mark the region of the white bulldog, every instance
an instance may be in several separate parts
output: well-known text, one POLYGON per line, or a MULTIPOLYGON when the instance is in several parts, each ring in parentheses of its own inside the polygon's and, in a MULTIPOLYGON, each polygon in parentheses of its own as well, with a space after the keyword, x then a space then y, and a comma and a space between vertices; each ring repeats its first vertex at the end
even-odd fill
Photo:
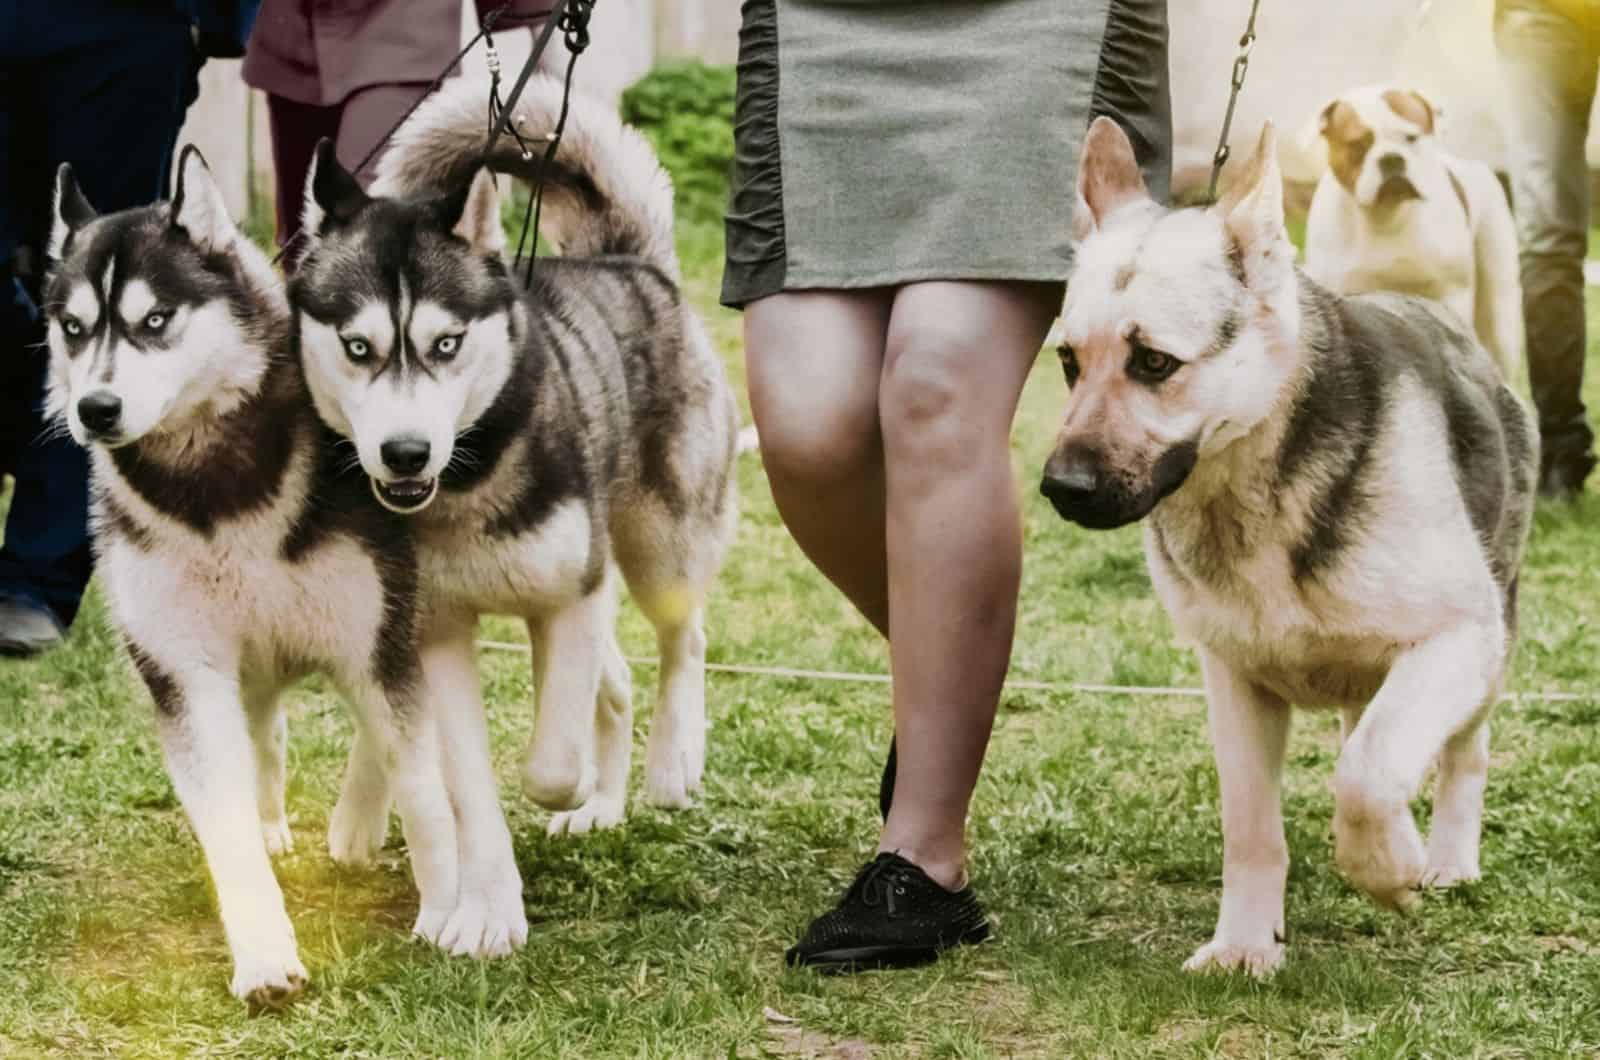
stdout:
POLYGON ((1320 113, 1312 139, 1320 138, 1328 162, 1316 188, 1306 223, 1306 271, 1319 283, 1346 295, 1387 289, 1443 302, 1472 327, 1509 381, 1520 368, 1524 342, 1517 241, 1511 210, 1501 185, 1489 165, 1449 154, 1435 136, 1440 110, 1419 92, 1381 84, 1358 89, 1331 101, 1320 113))

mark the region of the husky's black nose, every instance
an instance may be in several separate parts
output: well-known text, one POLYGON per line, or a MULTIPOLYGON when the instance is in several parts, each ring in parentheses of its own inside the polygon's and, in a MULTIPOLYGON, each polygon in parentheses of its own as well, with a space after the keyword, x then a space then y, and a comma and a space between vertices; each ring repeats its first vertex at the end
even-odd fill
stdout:
POLYGON ((380 447, 380 455, 385 466, 395 473, 405 475, 413 475, 421 472, 428 462, 431 452, 430 443, 426 439, 413 435, 405 435, 384 441, 380 447))
POLYGON ((122 409, 122 403, 119 397, 107 390, 95 390, 83 396, 78 403, 77 408, 80 420, 90 432, 98 434, 110 433, 117 427, 122 409))
POLYGON ((1404 174, 1405 170, 1405 161, 1403 157, 1394 153, 1388 153, 1381 156, 1378 160, 1378 166, 1381 177, 1385 179, 1404 174))

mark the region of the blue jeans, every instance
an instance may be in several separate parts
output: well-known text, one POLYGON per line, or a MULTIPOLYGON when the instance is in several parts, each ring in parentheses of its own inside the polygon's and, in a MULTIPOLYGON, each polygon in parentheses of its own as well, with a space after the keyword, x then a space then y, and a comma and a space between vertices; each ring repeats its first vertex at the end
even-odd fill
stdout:
POLYGON ((184 18, 160 4, 127 5, 105 0, 83 0, 66 19, 58 2, 15 0, 0 11, 0 474, 11 474, 14 485, 0 556, 0 598, 20 599, 49 609, 64 627, 72 623, 93 568, 88 529, 88 469, 86 455, 69 437, 48 435, 41 410, 47 361, 38 303, 56 167, 70 161, 87 199, 101 213, 145 205, 166 196, 176 139, 187 107, 196 95, 199 65, 184 18))

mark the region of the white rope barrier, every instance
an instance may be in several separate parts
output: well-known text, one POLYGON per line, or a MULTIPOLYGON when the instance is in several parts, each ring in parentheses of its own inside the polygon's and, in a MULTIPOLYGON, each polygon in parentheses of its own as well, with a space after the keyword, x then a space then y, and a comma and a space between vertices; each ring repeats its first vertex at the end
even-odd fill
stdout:
MULTIPOLYGON (((1004 687, 1013 690, 1122 696, 1166 697, 1204 699, 1204 689, 1191 687, 1137 686, 1039 681, 1024 679, 1007 679, 1004 687)), ((771 666, 707 663, 706 671, 734 675, 860 684, 888 684, 892 680, 888 674, 833 671, 771 666)), ((1600 695, 1590 692, 1527 692, 1506 694, 1501 701, 1558 703, 1595 701, 1600 695)), ((486 650, 530 654, 529 644, 481 640, 478 645, 486 650)), ((651 667, 657 665, 657 659, 628 658, 629 665, 651 667)))

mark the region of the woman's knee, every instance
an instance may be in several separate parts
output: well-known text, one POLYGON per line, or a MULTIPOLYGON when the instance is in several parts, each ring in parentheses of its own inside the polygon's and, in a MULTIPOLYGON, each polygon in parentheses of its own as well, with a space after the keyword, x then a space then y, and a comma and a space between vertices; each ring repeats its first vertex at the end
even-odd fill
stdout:
POLYGON ((746 323, 746 358, 748 390, 764 463, 771 474, 812 482, 848 479, 879 460, 881 444, 878 420, 878 384, 883 355, 883 333, 851 319, 861 308, 847 303, 837 313, 821 315, 807 305, 807 312, 764 315, 749 312, 746 323))
POLYGON ((1060 301, 1060 285, 1039 283, 985 284, 961 283, 929 283, 908 286, 897 299, 887 341, 885 368, 879 391, 879 413, 885 448, 896 458, 925 466, 945 468, 985 460, 1008 450, 1011 421, 1024 383, 1060 301))
POLYGON ((875 394, 825 393, 799 386, 761 387, 751 384, 750 393, 763 463, 770 475, 814 484, 851 479, 882 458, 875 394))
POLYGON ((879 396, 879 412, 885 447, 919 462, 942 464, 971 461, 985 445, 1006 438, 1009 412, 999 407, 988 386, 977 377, 986 361, 992 365, 993 350, 985 350, 980 339, 959 327, 915 325, 892 334, 879 396))

